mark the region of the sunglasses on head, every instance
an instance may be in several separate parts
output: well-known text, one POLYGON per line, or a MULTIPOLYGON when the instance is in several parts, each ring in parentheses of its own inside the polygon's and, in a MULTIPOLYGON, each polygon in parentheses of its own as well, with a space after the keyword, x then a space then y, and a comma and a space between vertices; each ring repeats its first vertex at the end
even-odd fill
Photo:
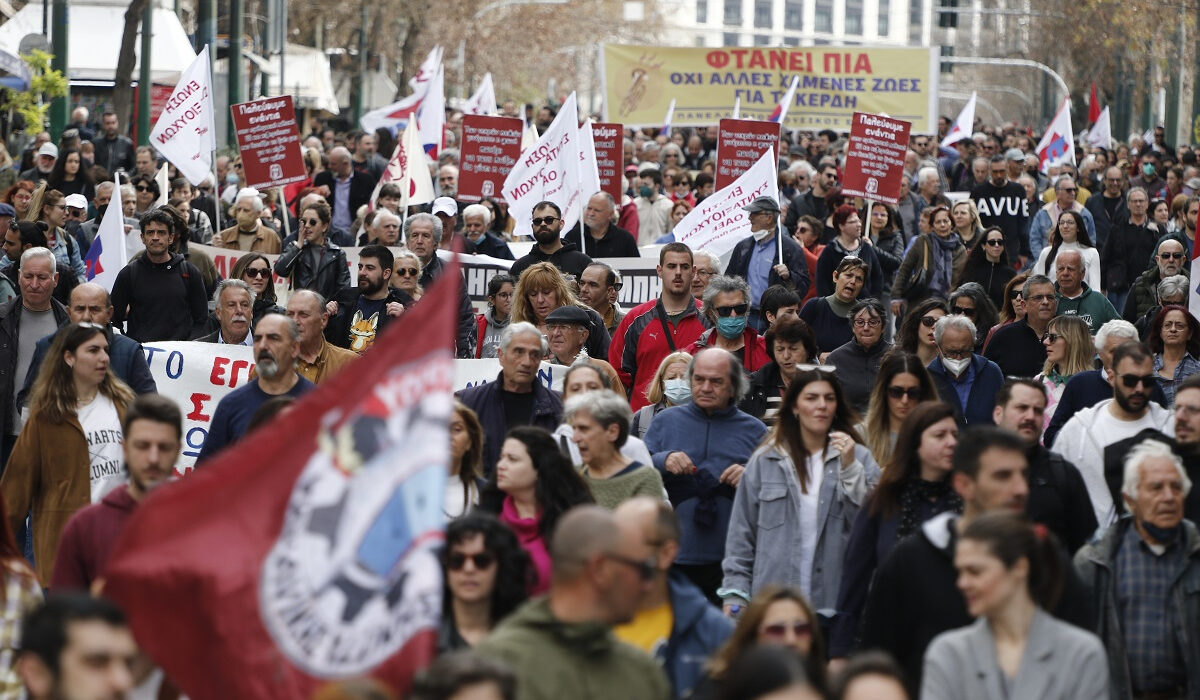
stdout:
POLYGON ((1149 389, 1153 387, 1157 380, 1154 374, 1145 375, 1129 374, 1124 374, 1119 377, 1124 387, 1132 389, 1141 384, 1149 389))
POLYGON ((419 271, 417 268, 409 267, 401 267, 396 269, 396 274, 403 276, 411 276, 415 277, 419 275, 419 271))
POLYGON ((891 386, 887 388, 888 396, 893 399, 899 400, 905 397, 913 401, 919 401, 923 393, 921 387, 915 387, 907 388, 896 386, 891 386))
POLYGON ((812 624, 807 622, 798 621, 790 623, 778 623, 767 625, 762 628, 762 634, 769 637, 776 638, 781 638, 785 636, 789 628, 793 631, 794 635, 798 637, 802 637, 809 636, 812 632, 812 624))
POLYGON ((745 315, 749 309, 749 305, 745 303, 729 306, 717 307, 713 307, 719 317, 728 317, 731 315, 735 314, 739 316, 745 315))
POLYGON ((250 277, 269 277, 271 273, 269 268, 248 268, 244 271, 244 275, 250 277))
POLYGON ((484 570, 489 568, 495 563, 496 559, 492 553, 484 552, 468 555, 458 552, 454 552, 447 557, 446 564, 448 569, 452 571, 458 571, 464 568, 468 559, 472 561, 475 569, 480 570, 484 570))

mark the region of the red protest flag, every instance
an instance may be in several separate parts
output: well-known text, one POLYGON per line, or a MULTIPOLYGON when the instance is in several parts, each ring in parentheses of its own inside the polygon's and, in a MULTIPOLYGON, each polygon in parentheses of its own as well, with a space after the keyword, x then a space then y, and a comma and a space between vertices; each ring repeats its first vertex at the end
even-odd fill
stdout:
POLYGON ((1097 90, 1095 80, 1091 84, 1089 103, 1088 124, 1095 124, 1101 116, 1101 109, 1097 95, 1097 90))
POLYGON ((414 671, 432 660, 441 605, 442 580, 436 551, 443 537, 442 495, 447 473, 453 370, 453 342, 460 276, 455 265, 433 285, 428 297, 390 327, 363 357, 298 402, 295 407, 186 478, 158 489, 132 516, 109 562, 105 592, 125 609, 138 642, 184 693, 195 700, 305 698, 330 678, 372 675, 404 693, 414 671))

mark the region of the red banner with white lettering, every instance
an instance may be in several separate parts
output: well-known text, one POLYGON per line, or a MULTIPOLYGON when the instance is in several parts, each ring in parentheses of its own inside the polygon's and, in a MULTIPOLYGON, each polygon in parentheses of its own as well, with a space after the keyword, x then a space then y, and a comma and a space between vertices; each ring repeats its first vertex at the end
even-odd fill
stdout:
POLYGON ((842 187, 842 194, 895 205, 899 203, 904 176, 904 163, 911 123, 883 116, 856 112, 853 116, 852 126, 849 138, 842 187))
POLYGON ((460 151, 460 169, 457 198, 461 201, 477 202, 484 197, 501 203, 505 202, 501 193, 506 176, 520 156, 523 126, 521 120, 515 118, 474 115, 464 115, 462 122, 462 143, 460 151))
POLYGON ((774 153, 780 153, 781 137, 781 124, 771 122, 736 119, 721 119, 719 125, 716 162, 715 189, 720 189, 730 184, 753 167, 762 155, 770 149, 774 149, 774 153))

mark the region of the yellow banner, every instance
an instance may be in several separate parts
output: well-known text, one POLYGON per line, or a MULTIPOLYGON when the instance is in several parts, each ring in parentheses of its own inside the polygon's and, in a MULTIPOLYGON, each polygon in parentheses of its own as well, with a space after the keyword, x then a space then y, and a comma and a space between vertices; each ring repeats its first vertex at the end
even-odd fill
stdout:
POLYGON ((716 125, 721 118, 731 117, 735 101, 740 98, 740 118, 769 119, 796 75, 800 81, 785 120, 786 128, 849 130, 853 112, 882 113, 912 123, 912 133, 935 133, 938 67, 935 50, 928 48, 810 47, 781 48, 761 47, 704 48, 604 45, 605 120, 632 126, 658 126, 664 123, 671 99, 677 100, 672 125, 681 126, 716 125))

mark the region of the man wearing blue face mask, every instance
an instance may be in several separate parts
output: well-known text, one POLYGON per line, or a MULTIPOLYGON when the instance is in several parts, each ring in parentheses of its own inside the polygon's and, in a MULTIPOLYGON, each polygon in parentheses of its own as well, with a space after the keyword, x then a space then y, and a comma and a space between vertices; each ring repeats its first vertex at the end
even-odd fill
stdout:
POLYGON ((794 290, 801 299, 807 294, 811 283, 802 246, 789 236, 783 236, 777 240, 777 231, 780 208, 773 198, 762 195, 743 208, 749 215, 751 234, 735 246, 724 274, 728 277, 737 276, 747 281, 749 285, 748 300, 750 304, 748 323, 758 332, 764 331, 767 324, 760 311, 759 306, 762 294, 768 287, 778 284, 794 290), (781 242, 783 263, 779 263, 779 248, 781 242))
POLYGON ((764 340, 755 329, 747 324, 749 310, 750 286, 740 277, 714 276, 706 287, 703 299, 705 316, 710 326, 685 351, 693 355, 708 347, 719 347, 733 354, 739 361, 747 373, 755 372, 769 361, 764 340))

